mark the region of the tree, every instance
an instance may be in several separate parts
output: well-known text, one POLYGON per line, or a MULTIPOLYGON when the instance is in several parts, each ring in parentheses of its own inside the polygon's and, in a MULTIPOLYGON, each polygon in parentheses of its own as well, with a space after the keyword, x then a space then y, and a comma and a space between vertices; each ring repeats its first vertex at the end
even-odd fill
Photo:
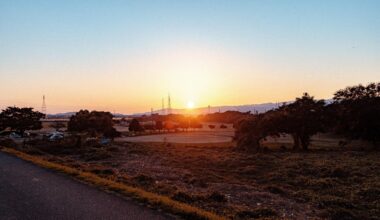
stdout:
POLYGON ((120 137, 121 135, 121 133, 117 131, 114 127, 111 127, 104 131, 104 136, 113 140, 116 137, 120 137))
POLYGON ((142 127, 137 119, 133 119, 129 125, 129 131, 135 132, 139 132, 144 130, 143 127, 142 127))
POLYGON ((24 108, 12 107, 8 107, 0 113, 0 123, 3 128, 3 129, 8 128, 19 133, 19 134, 24 135, 25 130, 34 130, 41 129, 42 127, 40 119, 41 120, 45 116, 44 114, 37 111, 33 111, 33 108, 24 108))
POLYGON ((194 118, 191 118, 189 122, 189 127, 195 129, 199 129, 203 127, 201 123, 200 123, 198 119, 194 118))
POLYGON ((380 140, 380 83, 371 83, 366 86, 360 85, 350 87, 337 91, 334 95, 334 100, 333 107, 337 123, 336 132, 342 134, 351 139, 360 139, 372 142, 374 146, 377 146, 380 140))
POLYGON ((183 131, 187 130, 190 126, 189 124, 190 124, 188 119, 182 119, 181 121, 180 119, 179 126, 177 126, 183 130, 183 131))
POLYGON ((270 136, 278 136, 281 129, 278 127, 281 125, 281 121, 284 118, 281 116, 279 111, 270 111, 265 113, 259 114, 246 119, 241 120, 236 126, 235 134, 235 138, 237 141, 237 146, 242 149, 254 149, 258 150, 260 147, 260 143, 265 137, 270 136))
POLYGON ((70 117, 70 120, 68 124, 68 130, 72 132, 89 132, 95 134, 99 134, 99 133, 104 135, 107 131, 108 132, 112 131, 113 127, 113 122, 112 118, 113 118, 112 114, 110 112, 96 111, 89 112, 88 110, 81 110, 74 115, 70 117))
POLYGON ((89 123, 90 113, 88 110, 80 110, 80 111, 75 114, 76 115, 71 116, 69 121, 68 124, 68 131, 81 132, 86 131, 90 127, 89 123))
POLYGON ((2 117, 1 116, 1 112, 0 115, 0 131, 4 131, 2 130, 6 129, 4 121, 2 117))
POLYGON ((310 137, 318 132, 323 131, 325 118, 324 112, 325 108, 325 104, 323 100, 318 101, 306 93, 300 98, 296 98, 295 102, 290 104, 286 104, 275 110, 268 111, 268 112, 256 115, 248 119, 241 121, 237 126, 235 137, 238 142, 238 146, 244 148, 259 148, 261 140, 268 136, 277 136, 283 133, 287 133, 291 135, 294 141, 294 148, 298 149, 301 145, 304 150, 307 150, 310 142, 310 137))
POLYGON ((163 123, 162 121, 156 121, 155 124, 156 129, 160 131, 164 128, 163 123))
POLYGON ((310 143, 311 136, 315 134, 324 130, 325 114, 325 104, 324 100, 316 100, 311 96, 307 93, 303 93, 305 94, 300 98, 296 98, 295 102, 281 106, 277 111, 280 111, 283 119, 278 121, 278 131, 281 133, 287 133, 291 135, 294 141, 294 149, 299 149, 300 144, 304 150, 307 150, 310 143))

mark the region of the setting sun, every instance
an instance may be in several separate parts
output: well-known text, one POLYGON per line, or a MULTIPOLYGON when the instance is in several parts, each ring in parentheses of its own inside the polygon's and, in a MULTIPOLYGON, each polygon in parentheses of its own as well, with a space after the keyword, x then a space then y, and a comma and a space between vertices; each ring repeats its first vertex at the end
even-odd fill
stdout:
POLYGON ((194 102, 192 101, 188 101, 187 104, 187 108, 189 109, 193 109, 194 107, 194 102))

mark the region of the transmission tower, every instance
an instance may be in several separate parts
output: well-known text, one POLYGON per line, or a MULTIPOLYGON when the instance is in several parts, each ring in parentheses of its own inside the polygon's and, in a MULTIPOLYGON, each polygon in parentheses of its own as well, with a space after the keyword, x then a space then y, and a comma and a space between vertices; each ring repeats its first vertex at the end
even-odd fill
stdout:
POLYGON ((161 110, 163 116, 165 113, 165 107, 164 98, 162 98, 162 112, 161 110))
POLYGON ((171 114, 172 112, 171 105, 171 101, 170 94, 168 94, 168 114, 171 114))
POLYGON ((43 95, 43 100, 41 110, 42 113, 45 114, 45 118, 47 118, 47 109, 45 99, 45 95, 43 95))

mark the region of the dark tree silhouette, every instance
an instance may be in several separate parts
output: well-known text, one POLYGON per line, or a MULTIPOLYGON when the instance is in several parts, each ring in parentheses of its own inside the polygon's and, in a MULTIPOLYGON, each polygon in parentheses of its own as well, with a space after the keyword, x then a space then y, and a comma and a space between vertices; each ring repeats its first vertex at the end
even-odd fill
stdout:
POLYGON ((261 140, 268 136, 277 136, 283 133, 290 134, 294 140, 294 148, 299 149, 301 145, 304 150, 307 150, 310 142, 310 137, 318 132, 323 131, 325 118, 324 113, 325 104, 323 100, 318 101, 306 93, 301 98, 297 98, 293 103, 284 105, 277 109, 253 116, 240 122, 237 126, 235 134, 235 137, 238 142, 238 146, 242 148, 252 148, 256 149, 260 147, 261 140))
POLYGON ((179 126, 177 126, 183 130, 183 131, 187 130, 190 126, 189 121, 187 119, 183 119, 179 122, 179 126))
POLYGON ((260 143, 265 137, 270 136, 278 136, 281 129, 280 128, 281 122, 284 118, 279 114, 282 112, 276 111, 271 111, 256 115, 248 119, 241 120, 236 126, 235 134, 235 138, 237 141, 237 146, 242 149, 247 149, 249 150, 254 149, 258 150, 260 147, 260 143))
POLYGON ((155 124, 155 128, 160 131, 164 128, 163 123, 162 121, 156 121, 155 124))
POLYGON ((378 146, 380 139, 380 83, 371 83, 366 86, 361 85, 349 87, 338 91, 334 94, 334 102, 333 104, 337 121, 336 131, 341 134, 342 134, 351 139, 360 139, 372 142, 374 146, 378 146))
POLYGON ((70 117, 70 120, 68 124, 68 131, 75 132, 89 132, 95 134, 105 134, 106 132, 110 132, 113 128, 113 124, 112 115, 110 112, 94 111, 90 112, 87 110, 81 110, 74 115, 70 117))
POLYGON ((135 132, 139 132, 144 130, 143 128, 137 119, 134 119, 130 122, 129 127, 129 131, 135 132))
POLYGON ((307 93, 303 93, 305 94, 300 98, 296 98, 295 102, 281 106, 278 111, 282 112, 282 120, 279 121, 278 131, 282 133, 287 133, 291 135, 294 141, 294 149, 299 149, 300 144, 304 150, 307 150, 310 143, 311 136, 315 134, 324 130, 325 114, 325 104, 324 100, 316 100, 311 96, 307 93))
POLYGON ((0 131, 4 131, 2 130, 6 129, 4 120, 1 116, 1 112, 0 114, 0 131))
POLYGON ((41 129, 42 127, 40 119, 41 120, 45 116, 44 114, 37 111, 33 111, 33 108, 24 108, 12 107, 8 107, 0 113, 0 119, 3 129, 8 128, 19 133, 19 134, 24 135, 25 130, 34 130, 41 129))
POLYGON ((121 135, 122 134, 115 129, 116 128, 111 127, 104 131, 104 136, 113 140, 114 140, 115 137, 120 137, 121 135))
POLYGON ((189 127, 194 129, 198 129, 203 127, 201 123, 200 123, 198 119, 194 118, 191 118, 189 122, 189 127))
POLYGON ((248 117, 252 116, 253 115, 249 112, 229 111, 225 111, 227 112, 219 113, 220 112, 210 114, 202 115, 197 116, 198 120, 204 122, 215 122, 230 123, 234 123, 243 119, 245 119, 248 117))

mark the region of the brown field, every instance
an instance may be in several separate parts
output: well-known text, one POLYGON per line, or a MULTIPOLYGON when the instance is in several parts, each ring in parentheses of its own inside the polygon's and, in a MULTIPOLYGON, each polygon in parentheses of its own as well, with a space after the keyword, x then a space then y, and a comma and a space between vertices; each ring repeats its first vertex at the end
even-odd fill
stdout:
POLYGON ((193 131, 189 132, 171 133, 160 134, 148 135, 137 136, 131 137, 123 137, 115 139, 118 142, 150 142, 161 143, 159 142, 174 143, 218 143, 231 142, 235 131, 219 131, 215 132, 209 131, 193 131))
POLYGON ((142 143, 116 143, 110 146, 82 146, 79 150, 64 143, 58 144, 35 143, 20 149, 31 154, 40 155, 46 159, 64 164, 130 185, 139 187, 148 191, 168 196, 176 200, 235 219, 263 218, 318 219, 380 219, 380 152, 361 149, 362 143, 353 143, 346 147, 337 147, 339 139, 321 135, 315 137, 310 152, 293 152, 287 149, 291 144, 288 138, 270 139, 266 142, 267 149, 260 153, 239 152, 232 143, 214 144, 186 144, 142 143))

